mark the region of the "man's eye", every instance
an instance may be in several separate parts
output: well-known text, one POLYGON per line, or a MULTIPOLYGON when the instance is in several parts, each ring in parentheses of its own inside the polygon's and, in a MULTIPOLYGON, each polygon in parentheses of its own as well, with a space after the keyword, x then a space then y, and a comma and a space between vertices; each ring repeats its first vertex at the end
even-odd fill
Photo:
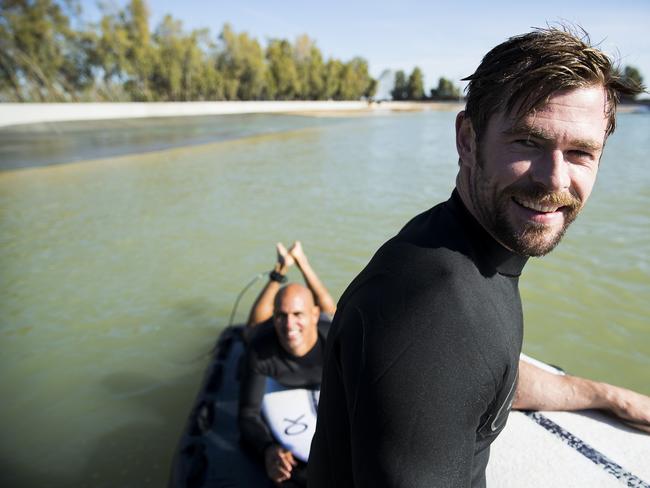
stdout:
POLYGON ((573 151, 569 151, 569 155, 574 159, 576 159, 582 161, 591 161, 595 158, 594 157, 591 153, 585 151, 579 150, 571 150, 573 151))
POLYGON ((515 143, 524 147, 529 148, 536 148, 538 145, 533 140, 529 139, 517 139, 519 140, 515 140, 515 143))

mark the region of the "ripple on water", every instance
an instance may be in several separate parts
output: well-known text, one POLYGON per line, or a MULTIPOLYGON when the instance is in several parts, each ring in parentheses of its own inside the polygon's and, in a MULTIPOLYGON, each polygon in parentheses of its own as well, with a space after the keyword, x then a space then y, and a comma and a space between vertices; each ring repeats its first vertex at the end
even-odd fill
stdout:
MULTIPOLYGON (((148 472, 153 487, 166 483, 168 464, 218 331, 225 325, 237 294, 254 275, 270 270, 275 258, 274 243, 301 240, 311 261, 334 296, 338 297, 379 246, 413 216, 449 196, 457 167, 453 137, 454 113, 430 113, 309 123, 309 127, 277 117, 247 119, 260 135, 226 142, 42 168, 0 173, 0 293, 0 356, 3 362, 0 415, 12 465, 27 465, 37 481, 23 485, 77 486, 96 476, 108 486, 143 485, 141 473, 148 472)), ((556 251, 542 259, 531 259, 520 281, 525 315, 525 349, 533 355, 575 372, 648 392, 650 289, 650 176, 645 161, 650 149, 650 117, 621 118, 601 164, 601 176, 587 207, 556 251)), ((242 320, 262 285, 260 280, 243 297, 236 320, 242 320)), ((32 136, 29 143, 37 146, 40 138, 32 136)), ((291 279, 301 279, 294 269, 291 279)))

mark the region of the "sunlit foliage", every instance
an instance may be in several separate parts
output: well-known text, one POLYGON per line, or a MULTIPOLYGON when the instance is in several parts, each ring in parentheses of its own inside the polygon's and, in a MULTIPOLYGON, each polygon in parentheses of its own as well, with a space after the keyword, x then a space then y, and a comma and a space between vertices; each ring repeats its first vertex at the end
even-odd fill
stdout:
POLYGON ((306 35, 301 36, 293 43, 285 39, 270 39, 265 47, 245 32, 238 33, 227 23, 214 39, 207 29, 185 31, 180 21, 167 14, 151 32, 147 5, 144 0, 132 0, 122 9, 106 4, 102 8, 102 18, 95 24, 84 23, 78 0, 1 0, 0 5, 0 101, 27 101, 50 102, 77 101, 289 100, 354 100, 373 95, 377 84, 369 74, 367 62, 359 57, 346 62, 333 58, 325 60, 315 42, 306 35))

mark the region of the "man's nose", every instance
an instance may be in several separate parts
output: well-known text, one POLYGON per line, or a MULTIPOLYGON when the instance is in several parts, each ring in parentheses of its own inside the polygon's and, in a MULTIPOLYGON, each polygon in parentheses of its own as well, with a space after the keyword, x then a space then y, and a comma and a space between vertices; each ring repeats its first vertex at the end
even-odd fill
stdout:
POLYGON ((286 323, 286 327, 289 328, 293 327, 295 325, 297 321, 297 317, 294 315, 291 314, 287 315, 286 323))
POLYGON ((553 149, 545 153, 543 157, 539 159, 533 169, 532 176, 534 181, 550 192, 558 192, 565 191, 570 188, 571 181, 570 176, 570 164, 565 158, 563 151, 558 149, 553 149))

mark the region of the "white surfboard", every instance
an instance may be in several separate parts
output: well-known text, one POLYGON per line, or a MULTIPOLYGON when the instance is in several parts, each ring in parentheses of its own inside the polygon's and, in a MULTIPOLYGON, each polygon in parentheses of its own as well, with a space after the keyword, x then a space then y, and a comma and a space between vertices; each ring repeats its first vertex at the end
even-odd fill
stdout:
MULTIPOLYGON (((597 411, 561 412, 524 412, 512 411, 510 415, 506 427, 492 445, 489 463, 486 474, 488 487, 507 488, 537 488, 556 487, 571 488, 594 487, 603 488, 624 486, 642 488, 650 488, 650 435, 628 427, 614 418, 597 411)), ((523 359, 550 371, 558 373, 556 369, 522 355, 523 359)))
POLYGON ((266 392, 263 399, 262 408, 262 413, 273 435, 280 445, 291 452, 302 461, 307 462, 312 439, 316 426, 316 416, 320 390, 296 389, 286 388, 270 378, 267 378, 266 392))

